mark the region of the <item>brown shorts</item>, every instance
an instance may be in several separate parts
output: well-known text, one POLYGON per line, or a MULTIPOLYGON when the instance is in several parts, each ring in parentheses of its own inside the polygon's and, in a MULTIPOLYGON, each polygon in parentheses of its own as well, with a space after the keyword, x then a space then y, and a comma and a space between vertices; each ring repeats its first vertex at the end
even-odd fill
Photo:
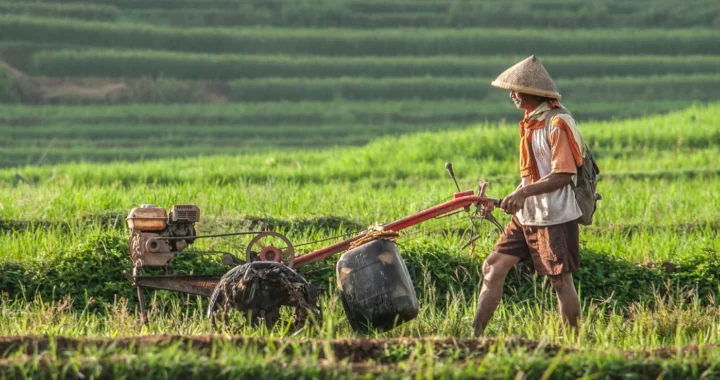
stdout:
POLYGON ((517 257, 523 262, 534 267, 538 274, 547 275, 556 275, 566 272, 576 272, 579 267, 579 226, 577 220, 557 225, 547 226, 522 226, 514 215, 496 244, 493 251, 517 257))

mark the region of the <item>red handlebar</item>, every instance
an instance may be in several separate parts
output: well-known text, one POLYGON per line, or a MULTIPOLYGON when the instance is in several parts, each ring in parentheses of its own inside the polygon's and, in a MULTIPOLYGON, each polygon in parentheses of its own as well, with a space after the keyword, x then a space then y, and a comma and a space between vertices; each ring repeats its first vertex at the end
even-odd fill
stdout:
MULTIPOLYGON (((472 190, 456 193, 453 200, 432 207, 399 220, 390 223, 383 226, 384 231, 399 231, 436 217, 444 215, 456 210, 474 205, 490 210, 500 205, 500 200, 488 198, 484 197, 484 189, 481 185, 480 195, 474 195, 472 190)), ((364 232, 354 237, 348 239, 295 258, 293 267, 298 268, 330 257, 337 253, 348 250, 351 244, 364 236, 364 232)))

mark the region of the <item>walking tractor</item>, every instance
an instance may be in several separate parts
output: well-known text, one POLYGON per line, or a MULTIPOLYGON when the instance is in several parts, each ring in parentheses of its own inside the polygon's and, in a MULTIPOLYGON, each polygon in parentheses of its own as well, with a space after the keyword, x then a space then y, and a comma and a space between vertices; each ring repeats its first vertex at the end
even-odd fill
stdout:
MULTIPOLYGON (((416 294, 408 272, 395 243, 400 231, 431 219, 467 212, 471 221, 487 219, 502 231, 501 227, 492 214, 493 208, 500 206, 500 200, 486 197, 487 183, 481 182, 477 190, 460 191, 451 164, 447 162, 446 167, 458 191, 450 200, 393 222, 369 229, 347 239, 305 254, 297 254, 291 241, 280 233, 269 231, 247 231, 208 235, 197 235, 195 225, 200 219, 200 209, 193 205, 175 205, 168 210, 152 205, 143 205, 130 211, 126 221, 131 232, 129 246, 130 256, 134 265, 131 272, 123 273, 137 289, 143 322, 148 323, 144 294, 145 290, 166 290, 209 297, 208 317, 212 318, 233 308, 248 315, 252 324, 264 323, 271 328, 279 319, 281 305, 294 308, 293 322, 296 327, 302 326, 311 314, 317 321, 321 316, 316 302, 317 288, 309 284, 295 269, 332 257, 336 253, 344 252, 336 266, 337 284, 343 307, 353 329, 357 331, 366 331, 371 327, 384 330, 415 318, 419 309, 416 294), (223 274, 213 275, 147 275, 143 268, 167 268, 178 254, 220 254, 222 263, 232 269, 223 274), (189 247, 198 239, 219 238, 244 235, 252 236, 242 256, 227 252, 203 251, 190 251, 189 247)), ((472 244, 479 237, 473 237, 466 246, 472 244)))

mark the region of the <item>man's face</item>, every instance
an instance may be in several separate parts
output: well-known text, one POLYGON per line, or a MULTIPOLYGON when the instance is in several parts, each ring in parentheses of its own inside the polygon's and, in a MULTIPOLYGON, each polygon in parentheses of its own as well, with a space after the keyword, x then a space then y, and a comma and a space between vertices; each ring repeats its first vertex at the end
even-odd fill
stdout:
POLYGON ((526 109, 530 107, 535 106, 537 102, 536 97, 528 94, 522 93, 515 91, 510 91, 510 97, 518 109, 526 109))

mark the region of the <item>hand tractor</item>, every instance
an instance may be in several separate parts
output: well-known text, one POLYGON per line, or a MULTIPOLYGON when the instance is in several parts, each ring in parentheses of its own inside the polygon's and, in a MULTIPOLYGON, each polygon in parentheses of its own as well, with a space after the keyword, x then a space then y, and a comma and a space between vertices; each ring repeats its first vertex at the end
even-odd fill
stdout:
MULTIPOLYGON (((375 226, 346 239, 305 254, 297 254, 292 242, 284 235, 271 231, 246 231, 207 235, 197 235, 195 225, 200 219, 200 209, 193 205, 174 205, 169 210, 151 205, 143 205, 130 211, 127 218, 127 224, 131 232, 129 244, 130 257, 133 263, 132 272, 122 272, 137 290, 143 323, 147 323, 147 313, 144 296, 146 290, 166 290, 209 297, 208 317, 212 318, 233 308, 249 316, 249 321, 255 325, 263 322, 270 328, 279 320, 281 306, 294 307, 293 324, 297 327, 302 326, 311 314, 317 322, 321 317, 316 301, 317 288, 308 283, 295 269, 326 259, 344 251, 336 266, 337 285, 343 307, 353 329, 361 333, 371 328, 386 330, 416 317, 419 309, 416 293, 408 272, 395 243, 400 231, 431 219, 467 212, 471 221, 488 219, 502 232, 502 228, 492 214, 492 210, 500 205, 501 200, 485 197, 487 183, 481 181, 476 192, 472 190, 460 191, 450 162, 446 166, 458 191, 450 200, 393 222, 375 226), (147 275, 143 268, 168 268, 178 254, 220 254, 222 263, 230 268, 226 273, 214 275, 147 275), (227 252, 203 251, 190 251, 189 247, 198 239, 219 238, 243 235, 252 236, 242 256, 227 252)), ((464 246, 474 245, 477 235, 464 246)))

